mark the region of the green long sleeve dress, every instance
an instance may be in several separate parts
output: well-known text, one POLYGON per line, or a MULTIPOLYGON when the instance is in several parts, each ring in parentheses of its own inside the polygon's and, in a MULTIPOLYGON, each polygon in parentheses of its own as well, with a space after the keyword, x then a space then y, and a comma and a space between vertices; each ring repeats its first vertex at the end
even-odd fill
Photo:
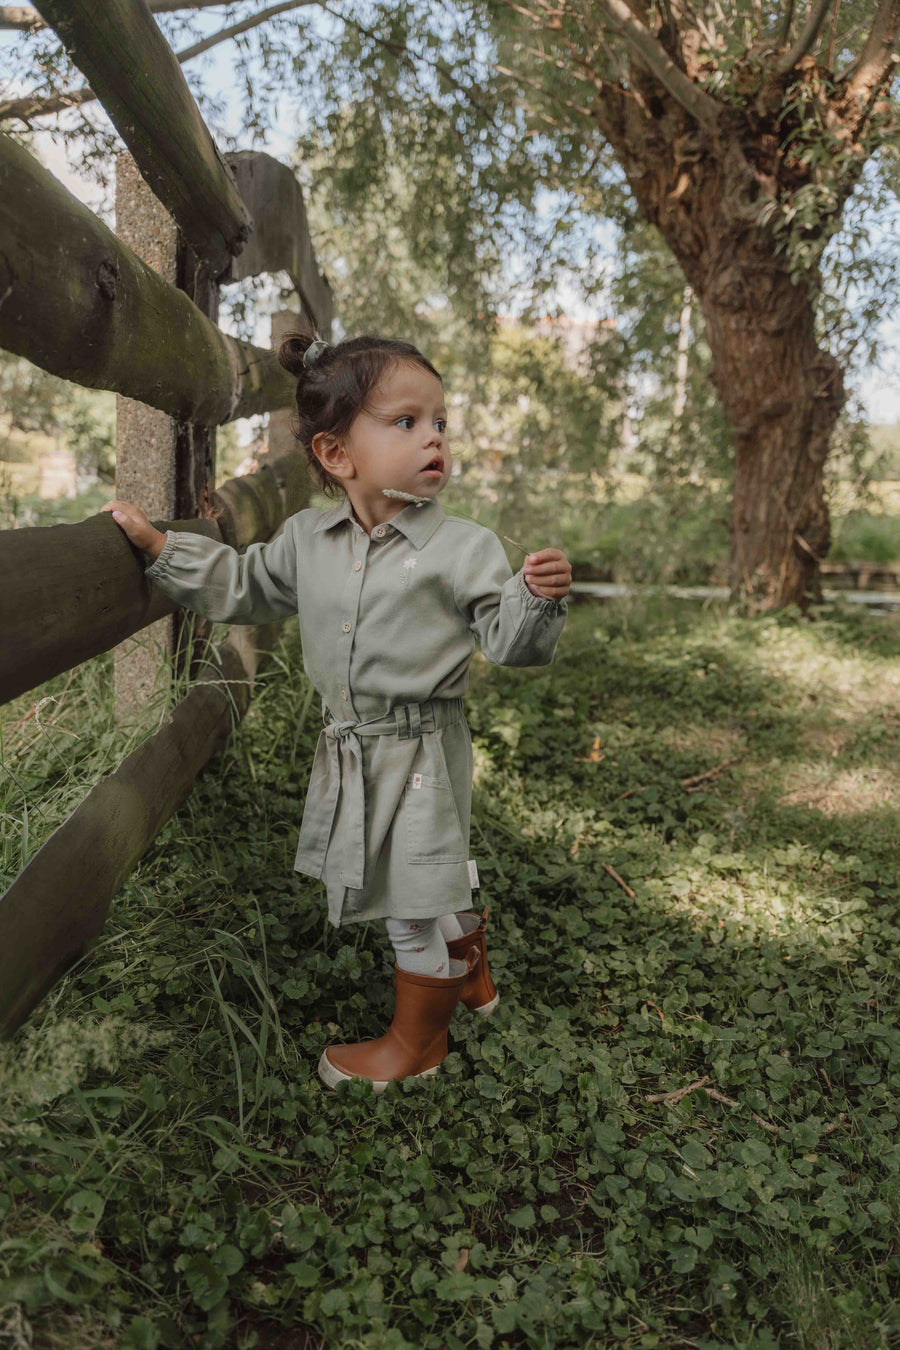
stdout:
POLYGON ((305 670, 322 699, 323 725, 312 766, 294 868, 326 883, 329 920, 336 926, 376 918, 428 918, 470 908, 478 869, 469 852, 472 778, 472 745, 462 703, 476 639, 488 660, 507 666, 549 665, 565 621, 568 604, 531 595, 521 571, 514 576, 497 535, 473 522, 445 514, 436 500, 408 507, 367 535, 347 498, 331 510, 306 509, 289 518, 277 538, 239 552, 199 534, 169 530, 163 551, 144 573, 181 605, 216 621, 255 625, 298 615, 305 670))

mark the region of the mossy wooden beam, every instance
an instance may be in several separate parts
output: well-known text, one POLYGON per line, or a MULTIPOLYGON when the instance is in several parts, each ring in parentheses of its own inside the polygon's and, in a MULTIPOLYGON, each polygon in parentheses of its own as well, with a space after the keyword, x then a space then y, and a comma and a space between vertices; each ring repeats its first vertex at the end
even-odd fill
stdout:
POLYGON ((269 539, 284 517, 284 501, 272 468, 264 466, 258 473, 230 479, 224 482, 210 495, 211 507, 224 541, 233 547, 241 549, 252 543, 269 539))
MULTIPOLYGON (((0 704, 87 660, 111 648, 179 607, 145 577, 146 556, 132 546, 108 513, 102 512, 78 524, 22 528, 0 532, 0 575, 7 579, 0 592, 0 704)), ((255 474, 226 481, 211 495, 215 518, 154 522, 157 528, 200 533, 243 551, 249 544, 273 538, 286 518, 297 511, 299 475, 307 473, 301 456, 286 456, 255 474)))
POLYGON ((213 425, 292 404, 296 382, 279 366, 272 352, 226 336, 179 290, 165 282, 20 145, 0 133, 0 345, 52 373, 85 386, 112 390, 162 410, 182 421, 213 425))
POLYGON ((218 650, 218 662, 200 677, 163 727, 123 760, 117 770, 92 789, 66 822, 51 835, 0 899, 0 1033, 10 1036, 69 966, 89 948, 102 930, 113 897, 163 826, 190 791, 197 777, 232 728, 232 701, 241 719, 250 698, 250 680, 237 650, 226 642, 218 650))
POLYGON ((257 224, 243 252, 232 261, 230 270, 220 279, 225 282, 283 270, 287 272, 319 334, 330 339, 333 316, 333 299, 329 282, 319 271, 313 247, 301 188, 290 168, 264 152, 241 151, 225 155, 243 199, 257 224))
MULTIPOLYGON (((0 532, 0 575, 5 579, 0 591, 0 702, 4 702, 114 646, 161 617, 178 609, 177 604, 143 575, 147 557, 133 547, 109 513, 104 512, 77 524, 23 528, 0 532)), ((219 539, 221 534, 214 520, 156 522, 157 527, 191 531, 219 539)))
POLYGON ((194 252, 217 277, 243 248, 253 227, 252 219, 200 113, 178 61, 143 0, 106 0, 100 7, 95 0, 41 0, 37 7, 44 21, 54 28, 71 59, 85 74, 150 187, 172 215, 194 252))

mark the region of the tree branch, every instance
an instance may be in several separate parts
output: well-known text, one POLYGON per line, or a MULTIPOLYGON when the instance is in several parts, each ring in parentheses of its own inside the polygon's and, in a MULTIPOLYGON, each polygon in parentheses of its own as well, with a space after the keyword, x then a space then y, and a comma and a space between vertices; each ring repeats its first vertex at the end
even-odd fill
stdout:
POLYGON ((879 87, 891 69, 900 18, 900 0, 882 0, 878 10, 871 30, 858 60, 843 77, 847 78, 852 73, 848 86, 849 95, 858 98, 868 98, 873 88, 879 87))
POLYGON ((149 0, 149 7, 153 13, 167 13, 187 9, 203 9, 217 6, 222 7, 227 0, 149 0))
MULTIPOLYGON (((47 26, 36 9, 30 6, 0 5, 0 30, 20 30, 33 31, 47 26)), ((184 9, 203 9, 222 5, 225 0, 150 0, 149 7, 152 12, 172 12, 184 9)))
MULTIPOLYGON (((0 121, 17 118, 27 122, 33 118, 61 111, 96 100, 97 96, 88 85, 80 89, 65 91, 43 98, 29 96, 0 104, 0 121)), ((223 29, 175 54, 181 64, 208 50, 212 47, 264 22, 282 12, 318 3, 320 0, 282 0, 282 2, 223 29)), ((159 9, 159 5, 150 5, 153 10, 159 9)))
POLYGON ((783 75, 791 71, 813 46, 830 8, 834 0, 815 0, 810 9, 806 24, 792 47, 772 64, 776 74, 783 75))
POLYGON ((347 25, 352 27, 362 35, 395 54, 402 50, 412 62, 419 61, 435 70, 450 84, 461 92, 468 102, 482 114, 490 124, 497 128, 496 117, 473 96, 471 89, 456 78, 449 67, 443 62, 433 61, 410 49, 408 45, 391 42, 379 37, 374 30, 366 27, 358 21, 348 16, 335 11, 323 0, 318 0, 323 10, 347 25))
POLYGON ((778 39, 780 44, 786 43, 789 39, 791 26, 793 18, 794 4, 794 0, 786 0, 785 11, 783 16, 781 28, 778 39))
POLYGON ((677 67, 648 28, 633 16, 624 0, 599 0, 599 7, 604 11, 613 27, 621 33, 642 62, 684 109, 692 115, 699 124, 711 131, 717 126, 720 110, 719 104, 696 85, 677 67))
POLYGON ((178 60, 182 62, 191 59, 214 46, 256 26, 281 13, 301 7, 317 4, 320 0, 282 0, 282 3, 274 5, 228 27, 200 41, 178 54, 178 60))
POLYGON ((834 47, 838 20, 841 6, 841 0, 836 0, 834 12, 832 19, 831 29, 825 63, 826 67, 830 70, 832 66, 833 62, 834 47))

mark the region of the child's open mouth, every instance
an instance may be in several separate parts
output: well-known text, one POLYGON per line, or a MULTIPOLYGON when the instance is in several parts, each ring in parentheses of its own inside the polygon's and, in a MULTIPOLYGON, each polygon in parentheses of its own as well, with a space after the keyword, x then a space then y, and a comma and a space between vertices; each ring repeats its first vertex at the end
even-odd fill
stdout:
POLYGON ((443 469, 443 458, 437 455, 421 472, 424 474, 441 476, 443 469))

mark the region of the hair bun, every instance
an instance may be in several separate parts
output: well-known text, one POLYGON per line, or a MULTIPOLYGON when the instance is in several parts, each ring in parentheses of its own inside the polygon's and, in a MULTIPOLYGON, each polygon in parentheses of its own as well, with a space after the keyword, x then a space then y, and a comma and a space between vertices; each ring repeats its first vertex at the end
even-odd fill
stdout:
POLYGON ((277 351, 277 359, 280 365, 296 378, 307 372, 308 366, 304 366, 304 357, 307 351, 317 340, 314 334, 307 332, 293 332, 285 335, 277 351))

